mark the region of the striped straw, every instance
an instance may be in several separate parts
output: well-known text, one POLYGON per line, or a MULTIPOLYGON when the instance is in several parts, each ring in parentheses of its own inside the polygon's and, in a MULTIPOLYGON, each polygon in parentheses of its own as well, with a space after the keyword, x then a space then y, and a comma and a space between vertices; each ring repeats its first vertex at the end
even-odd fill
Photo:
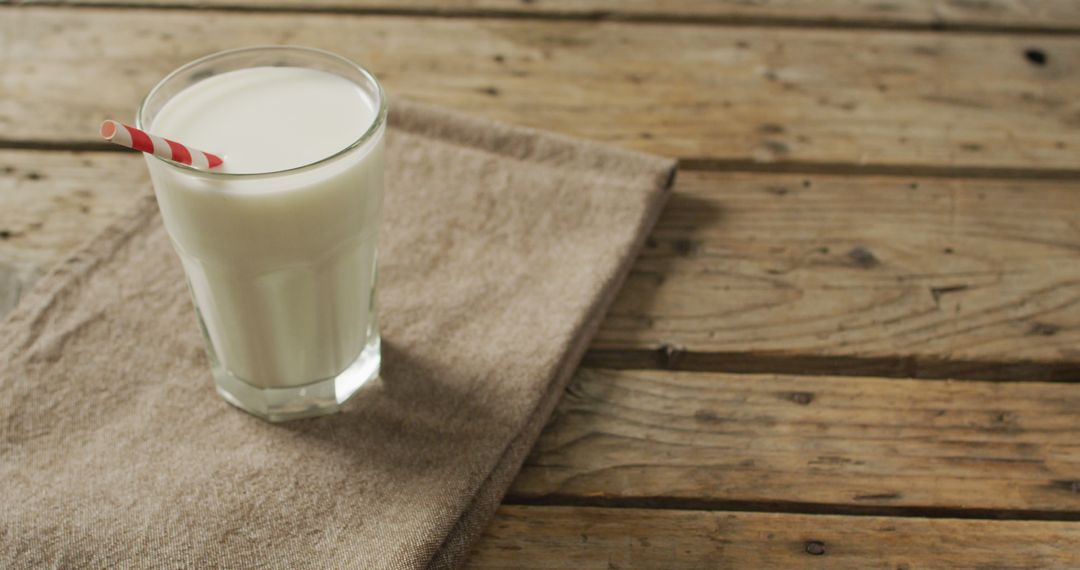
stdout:
POLYGON ((212 169, 222 164, 222 159, 216 155, 188 147, 180 143, 151 134, 131 126, 107 119, 101 126, 100 133, 106 140, 124 147, 152 154, 159 157, 204 170, 212 169))

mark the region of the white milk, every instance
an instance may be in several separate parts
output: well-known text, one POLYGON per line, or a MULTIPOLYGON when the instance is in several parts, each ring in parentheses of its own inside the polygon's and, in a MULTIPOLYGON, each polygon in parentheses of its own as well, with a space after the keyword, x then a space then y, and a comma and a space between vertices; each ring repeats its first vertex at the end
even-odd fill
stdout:
MULTIPOLYGON (((213 353, 215 374, 225 373, 256 388, 291 388, 333 378, 353 364, 367 347, 378 358, 378 337, 374 301, 377 233, 381 207, 383 146, 381 132, 363 146, 324 163, 295 173, 242 177, 210 176, 183 170, 152 157, 147 158, 164 222, 181 258, 213 353)), ((295 67, 256 67, 217 75, 186 88, 166 103, 147 130, 223 157, 223 173, 266 173, 304 166, 338 153, 359 139, 376 119, 376 103, 352 82, 327 72, 295 67)))

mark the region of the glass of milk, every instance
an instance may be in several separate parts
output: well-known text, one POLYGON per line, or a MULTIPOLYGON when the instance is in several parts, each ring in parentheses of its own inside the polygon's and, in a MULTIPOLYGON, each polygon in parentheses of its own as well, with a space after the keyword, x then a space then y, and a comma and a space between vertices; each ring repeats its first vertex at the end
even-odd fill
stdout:
POLYGON ((165 227, 182 263, 205 341, 217 390, 229 403, 271 422, 332 413, 365 383, 379 375, 380 339, 376 315, 376 257, 383 188, 383 156, 387 101, 378 80, 363 67, 328 52, 298 47, 258 47, 217 53, 188 64, 168 75, 147 96, 137 112, 137 127, 223 157, 223 166, 207 172, 150 155, 146 158, 165 227))

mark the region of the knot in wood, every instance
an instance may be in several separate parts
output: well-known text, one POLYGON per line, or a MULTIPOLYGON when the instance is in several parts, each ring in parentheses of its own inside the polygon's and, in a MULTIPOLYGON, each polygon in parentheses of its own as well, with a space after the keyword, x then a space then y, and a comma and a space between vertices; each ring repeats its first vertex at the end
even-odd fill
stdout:
POLYGON ((817 540, 812 540, 805 543, 805 552, 811 555, 819 556, 826 554, 825 543, 817 540))

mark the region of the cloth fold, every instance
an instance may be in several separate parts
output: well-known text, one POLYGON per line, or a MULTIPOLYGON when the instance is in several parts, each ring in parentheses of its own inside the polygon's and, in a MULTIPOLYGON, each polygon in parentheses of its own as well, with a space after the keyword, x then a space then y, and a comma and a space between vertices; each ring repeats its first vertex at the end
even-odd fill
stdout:
POLYGON ((147 188, 131 211, 45 277, 0 327, 0 567, 98 567, 453 568, 460 564, 492 515, 556 403, 661 208, 674 175, 674 161, 537 131, 494 123, 412 103, 398 102, 391 111, 378 294, 384 343, 382 378, 364 386, 339 415, 271 425, 230 407, 214 391, 184 278, 147 188))

